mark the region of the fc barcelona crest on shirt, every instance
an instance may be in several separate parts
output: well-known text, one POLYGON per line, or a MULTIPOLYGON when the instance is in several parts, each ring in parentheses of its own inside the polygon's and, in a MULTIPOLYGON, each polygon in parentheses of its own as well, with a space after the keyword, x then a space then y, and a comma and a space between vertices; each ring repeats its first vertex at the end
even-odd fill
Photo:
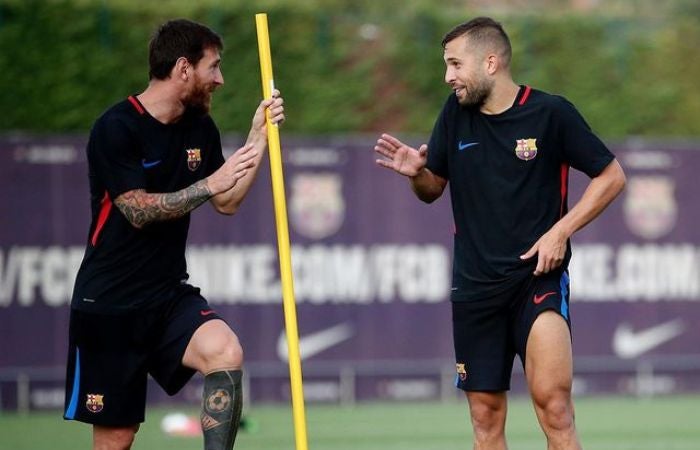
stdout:
POLYGON ((98 413, 103 410, 104 405, 103 400, 104 395, 94 394, 87 394, 86 408, 91 412, 98 413))
POLYGON ((516 145, 515 152, 517 157, 522 160, 528 161, 534 159, 537 154, 536 138, 528 138, 526 139, 516 139, 516 145))
POLYGON ((195 171, 199 166, 201 162, 201 152, 199 148, 194 148, 192 149, 186 149, 187 157, 187 163, 188 167, 191 171, 195 171))

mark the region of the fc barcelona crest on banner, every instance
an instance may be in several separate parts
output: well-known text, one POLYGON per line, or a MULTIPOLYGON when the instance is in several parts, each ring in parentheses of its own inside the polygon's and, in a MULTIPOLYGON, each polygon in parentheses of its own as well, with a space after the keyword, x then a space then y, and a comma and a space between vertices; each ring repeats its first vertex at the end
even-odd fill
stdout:
POLYGON ((304 173, 294 176, 291 185, 290 218, 295 231, 309 238, 316 239, 321 239, 332 235, 339 230, 344 220, 345 210, 345 203, 341 193, 342 180, 339 175, 332 173, 304 173))
POLYGON ((86 408, 91 412, 98 413, 103 410, 104 405, 103 400, 104 395, 94 394, 87 394, 86 408))
POLYGON ((672 177, 657 175, 659 176, 633 176, 628 180, 623 208, 625 221, 629 229, 635 234, 646 239, 656 239, 669 234, 676 224, 679 208, 674 193, 676 186, 672 177))
POLYGON ((515 152, 517 157, 522 160, 528 161, 534 159, 537 154, 536 138, 528 138, 526 139, 516 139, 516 145, 515 152))
POLYGON ((199 148, 195 148, 191 149, 186 149, 187 159, 187 163, 189 170, 194 171, 200 166, 201 162, 201 152, 199 148))

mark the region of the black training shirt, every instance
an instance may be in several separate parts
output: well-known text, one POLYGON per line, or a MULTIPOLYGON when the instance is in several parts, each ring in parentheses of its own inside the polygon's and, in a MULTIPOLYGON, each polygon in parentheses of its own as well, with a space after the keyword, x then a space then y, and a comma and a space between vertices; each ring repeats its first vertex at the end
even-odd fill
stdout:
POLYGON ((219 132, 210 116, 189 111, 176 123, 166 125, 158 121, 147 112, 135 97, 130 97, 106 111, 93 125, 87 148, 92 217, 86 252, 77 276, 72 301, 72 308, 103 313, 117 313, 158 304, 168 300, 187 279, 185 248, 190 219, 189 214, 178 219, 151 223, 140 229, 134 228, 113 203, 115 198, 130 190, 143 189, 151 193, 169 193, 183 189, 210 175, 224 163, 219 132))
MULTIPOLYGON (((454 94, 449 96, 437 120, 429 143, 427 168, 449 182, 455 224, 452 301, 473 300, 488 297, 508 288, 533 272, 537 262, 537 256, 527 261, 521 261, 519 256, 524 253, 567 212, 568 176, 569 166, 595 177, 615 158, 590 128, 571 103, 564 98, 522 86, 512 107, 500 114, 490 115, 481 113, 477 107, 462 107, 454 94)), ((570 244, 568 243, 563 268, 570 260, 570 244)))

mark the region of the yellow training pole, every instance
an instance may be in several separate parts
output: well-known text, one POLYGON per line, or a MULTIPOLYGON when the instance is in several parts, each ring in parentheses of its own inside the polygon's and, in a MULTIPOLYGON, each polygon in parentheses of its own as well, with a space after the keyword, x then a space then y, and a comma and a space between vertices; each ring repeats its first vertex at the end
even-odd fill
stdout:
MULTIPOLYGON (((300 357, 292 272, 290 247, 283 175, 278 125, 271 123, 269 113, 267 119, 267 129, 270 165, 278 242, 286 333, 288 347, 293 416, 296 446, 297 450, 308 450, 300 357)), ((263 94, 265 99, 271 98, 274 87, 268 29, 267 14, 261 13, 255 15, 260 60, 263 94)))

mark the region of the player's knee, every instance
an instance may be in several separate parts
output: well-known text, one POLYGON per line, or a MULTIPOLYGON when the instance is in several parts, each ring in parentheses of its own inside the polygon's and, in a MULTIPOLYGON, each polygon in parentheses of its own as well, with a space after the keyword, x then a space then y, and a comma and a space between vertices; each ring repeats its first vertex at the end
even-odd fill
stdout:
POLYGON ((498 405, 486 403, 474 402, 470 404, 470 412, 474 431, 477 437, 481 435, 488 436, 492 436, 503 432, 505 425, 505 410, 498 405))
POLYGON ((540 403, 538 401, 538 406, 542 412, 543 424, 546 428, 556 431, 563 431, 573 428, 574 424, 574 420, 573 405, 569 397, 564 395, 551 396, 547 401, 540 403))
POLYGON ((134 442, 139 426, 136 425, 132 427, 109 428, 103 427, 96 428, 94 438, 94 450, 129 450, 134 442))
POLYGON ((234 339, 228 343, 223 351, 222 357, 226 362, 228 367, 240 368, 243 363, 243 350, 238 340, 234 339))
POLYGON ((243 363, 243 350, 237 338, 234 337, 220 340, 216 343, 208 348, 204 358, 209 371, 224 368, 240 368, 243 363))

